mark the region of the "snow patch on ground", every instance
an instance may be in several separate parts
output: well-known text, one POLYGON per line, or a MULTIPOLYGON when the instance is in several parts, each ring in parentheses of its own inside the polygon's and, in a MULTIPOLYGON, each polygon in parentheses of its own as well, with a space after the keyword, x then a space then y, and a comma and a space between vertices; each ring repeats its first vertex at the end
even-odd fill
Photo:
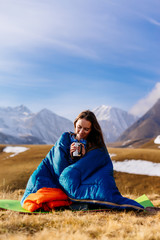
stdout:
POLYGON ((160 135, 159 135, 155 138, 154 143, 156 144, 160 144, 160 135))
POLYGON ((30 148, 15 146, 8 146, 4 148, 3 151, 3 152, 10 153, 14 153, 9 156, 12 157, 13 157, 20 153, 21 153, 29 149, 30 148))
MULTIPOLYGON (((142 160, 134 160, 136 159, 129 160, 127 159, 123 161, 116 161, 112 160, 114 170, 118 172, 123 172, 133 174, 143 175, 154 176, 160 176, 160 163, 154 163, 150 161, 142 160)), ((112 153, 110 154, 109 154, 111 158, 117 155, 117 154, 112 153)))
POLYGON ((129 143, 131 140, 126 140, 128 141, 123 142, 122 146, 123 146, 129 143))
POLYGON ((117 156, 117 154, 112 153, 110 154, 109 154, 111 158, 115 156, 117 156))
POLYGON ((113 163, 114 170, 120 172, 124 172, 132 174, 146 175, 151 176, 159 176, 160 178, 160 163, 154 163, 149 161, 141 160, 137 160, 131 159, 133 160, 126 160, 121 162, 119 161, 112 161, 113 163))

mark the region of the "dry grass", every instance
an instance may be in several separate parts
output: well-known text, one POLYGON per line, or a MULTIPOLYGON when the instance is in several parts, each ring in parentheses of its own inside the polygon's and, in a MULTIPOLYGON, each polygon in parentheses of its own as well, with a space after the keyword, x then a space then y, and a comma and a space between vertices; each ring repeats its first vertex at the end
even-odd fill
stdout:
POLYGON ((53 146, 47 145, 26 145, 24 146, 30 149, 17 155, 13 157, 10 157, 11 153, 8 153, 2 152, 4 147, 6 146, 2 145, 0 147, 0 163, 2 167, 0 169, 0 189, 10 190, 21 189, 25 188, 27 182, 29 177, 39 164, 46 155, 51 148, 53 146))
MULTIPOLYGON (((33 145, 25 146, 30 149, 25 152, 19 154, 12 158, 9 157, 11 153, 6 153, 2 152, 4 145, 0 145, 0 163, 2 167, 0 169, 0 189, 7 191, 19 189, 24 189, 29 177, 39 164, 46 155, 52 146, 50 145, 33 145)), ((135 194, 140 195, 144 193, 156 193, 160 194, 159 177, 155 177, 139 175, 115 172, 115 177, 117 185, 120 190, 123 194, 135 194)), ((160 162, 160 149, 133 149, 127 148, 129 149, 108 148, 109 153, 113 153, 118 154, 111 159, 118 161, 122 161, 126 159, 139 159, 146 160, 154 162, 160 162)))
POLYGON ((160 144, 155 144, 154 142, 155 138, 154 138, 150 140, 145 143, 146 144, 141 145, 141 148, 154 149, 159 149, 160 151, 159 146, 160 148, 160 144))
MULTIPOLYGON (((156 193, 160 195, 160 187, 159 180, 160 182, 160 177, 143 175, 130 174, 126 173, 119 172, 115 172, 114 175, 116 182, 117 185, 119 189, 122 194, 132 194, 141 195, 145 193, 148 194, 156 193)), ((109 152, 109 153, 113 153, 117 155, 113 157, 112 156, 112 160, 119 161, 123 161, 126 159, 137 159, 149 161, 157 163, 160 163, 160 149, 145 149, 137 148, 139 149, 123 148, 108 148, 109 152)))
MULTIPOLYGON (((104 212, 73 212, 69 210, 54 212, 47 214, 42 214, 34 215, 22 214, 15 212, 2 210, 4 211, 0 211, 0 239, 15 240, 30 240, 34 239, 39 240, 49 240, 53 239, 58 240, 76 240, 81 239, 85 240, 92 239, 96 239, 100 240, 107 239, 137 239, 154 240, 160 239, 160 231, 159 233, 160 225, 160 212, 154 215, 142 212, 132 212, 134 211, 127 212, 123 211, 123 212, 112 211, 104 212)), ((20 190, 10 193, 1 193, 0 198, 5 198, 20 199, 24 191, 20 190)), ((150 195, 150 199, 151 199, 155 206, 158 206, 157 195, 150 195)), ((134 198, 138 196, 131 195, 127 197, 134 198)))
MULTIPOLYGON (((160 239, 160 211, 155 215, 143 212, 124 212, 109 211, 105 212, 73 212, 69 210, 54 212, 47 214, 40 214, 36 215, 22 214, 11 211, 0 210, 0 240, 47 240, 53 239, 58 240, 77 240, 81 239, 85 240, 96 239, 100 240, 107 239, 121 239, 155 240, 160 239)), ((0 196, 1 199, 16 199, 20 200, 24 192, 25 185, 30 175, 46 155, 51 146, 44 145, 34 146, 35 145, 27 146, 31 149, 12 158, 9 158, 9 154, 1 152, 4 146, 0 145, 0 162, 2 167, 0 169, 0 185, 1 189, 0 196)), ((159 177, 154 177, 115 172, 115 178, 118 187, 123 196, 134 199, 145 193, 146 193, 155 206, 160 207, 160 194, 159 177)), ((114 160, 135 159, 142 159, 160 163, 160 150, 144 149, 115 149, 109 148, 109 152, 118 154, 117 155, 114 160)))
POLYGON ((108 148, 109 153, 113 153, 117 155, 113 157, 112 160, 120 161, 124 161, 126 159, 137 159, 155 162, 156 163, 160 163, 160 149, 149 149, 139 148, 135 149, 129 148, 108 148))

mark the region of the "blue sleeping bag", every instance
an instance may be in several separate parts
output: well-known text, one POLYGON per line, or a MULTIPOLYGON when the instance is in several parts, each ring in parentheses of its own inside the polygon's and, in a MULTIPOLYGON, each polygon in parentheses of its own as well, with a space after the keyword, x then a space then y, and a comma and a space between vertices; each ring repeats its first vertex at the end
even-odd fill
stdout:
POLYGON ((120 193, 116 185, 113 175, 113 166, 110 157, 106 148, 98 148, 88 151, 81 159, 76 162, 73 161, 70 156, 70 145, 74 140, 72 134, 68 132, 64 132, 54 146, 43 160, 35 171, 34 171, 29 180, 23 197, 21 201, 22 206, 24 201, 29 194, 37 192, 41 188, 45 187, 52 188, 61 188, 68 196, 73 202, 79 202, 95 204, 109 208, 124 209, 132 209, 143 210, 143 206, 133 200, 123 197, 120 193))

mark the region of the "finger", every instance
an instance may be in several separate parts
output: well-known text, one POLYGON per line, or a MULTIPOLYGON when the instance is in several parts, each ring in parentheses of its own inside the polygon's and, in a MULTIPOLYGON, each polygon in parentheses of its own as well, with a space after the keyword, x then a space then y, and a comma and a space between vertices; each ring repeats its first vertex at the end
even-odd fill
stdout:
POLYGON ((76 151, 76 147, 74 146, 70 148, 71 153, 72 152, 76 151))

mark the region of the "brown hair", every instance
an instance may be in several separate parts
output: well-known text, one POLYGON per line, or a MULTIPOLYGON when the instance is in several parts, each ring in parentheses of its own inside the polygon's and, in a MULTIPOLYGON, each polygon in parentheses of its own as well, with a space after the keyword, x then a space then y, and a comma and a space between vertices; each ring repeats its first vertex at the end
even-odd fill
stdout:
POLYGON ((86 140, 87 140, 87 147, 88 149, 98 147, 105 147, 105 145, 101 128, 94 113, 89 110, 88 110, 81 112, 77 117, 74 122, 74 126, 76 129, 76 124, 79 119, 84 119, 91 122, 91 131, 88 136, 86 140))

